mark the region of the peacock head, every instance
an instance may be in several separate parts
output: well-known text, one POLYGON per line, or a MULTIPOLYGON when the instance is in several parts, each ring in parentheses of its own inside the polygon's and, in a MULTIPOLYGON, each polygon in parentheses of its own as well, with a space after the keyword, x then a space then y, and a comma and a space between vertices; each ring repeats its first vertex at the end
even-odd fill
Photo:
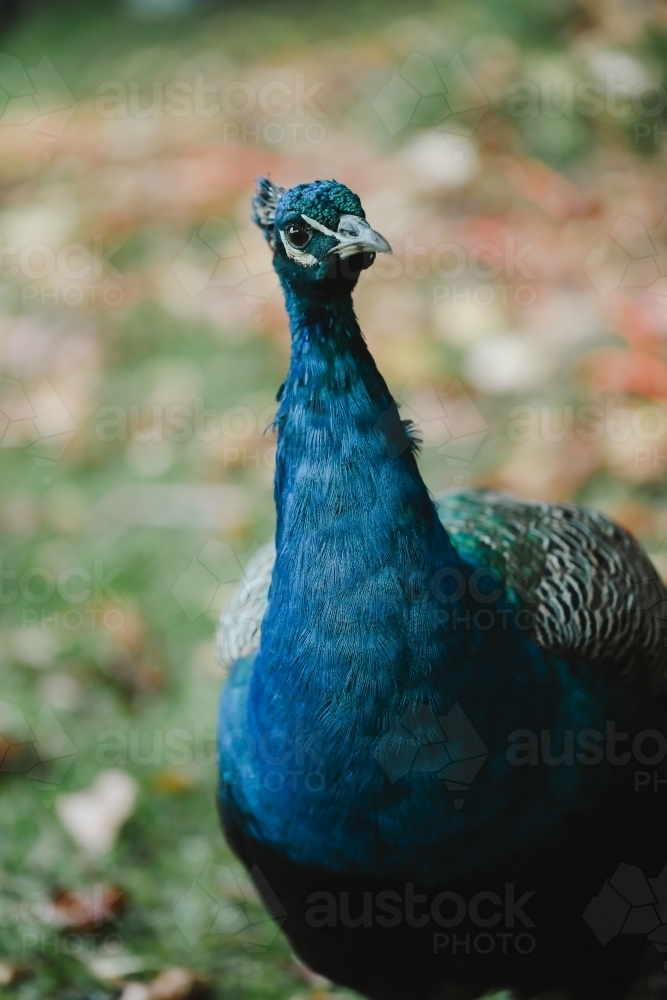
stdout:
POLYGON ((282 281, 294 289, 304 292, 308 289, 333 295, 338 290, 353 287, 361 271, 370 266, 378 252, 392 253, 389 243, 367 223, 359 197, 348 188, 334 180, 322 180, 286 189, 262 177, 258 182, 253 204, 253 219, 261 228, 274 253, 274 267, 282 281))

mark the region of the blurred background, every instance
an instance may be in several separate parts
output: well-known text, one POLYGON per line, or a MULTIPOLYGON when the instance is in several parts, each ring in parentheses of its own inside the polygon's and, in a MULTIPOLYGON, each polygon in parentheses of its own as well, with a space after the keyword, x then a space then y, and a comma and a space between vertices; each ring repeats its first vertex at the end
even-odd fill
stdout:
POLYGON ((652 0, 488 0, 195 3, 187 0, 76 3, 0 3, 0 840, 0 997, 183 1000, 195 996, 325 1000, 332 988, 297 965, 224 845, 214 809, 216 701, 223 677, 212 652, 215 619, 256 548, 272 536, 273 401, 289 360, 286 318, 266 245, 249 220, 254 178, 267 173, 282 186, 332 176, 359 193, 371 223, 391 241, 395 252, 361 276, 356 311, 380 368, 424 439, 421 467, 433 492, 461 485, 492 485, 527 498, 584 501, 608 512, 641 538, 662 575, 667 574, 667 276, 667 12, 652 0))

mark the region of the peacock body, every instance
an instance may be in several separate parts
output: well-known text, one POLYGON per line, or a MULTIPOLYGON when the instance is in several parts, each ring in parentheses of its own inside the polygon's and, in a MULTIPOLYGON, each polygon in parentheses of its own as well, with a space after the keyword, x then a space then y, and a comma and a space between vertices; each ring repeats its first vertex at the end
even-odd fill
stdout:
POLYGON ((525 997, 559 988, 601 997, 623 996, 637 970, 645 939, 626 935, 605 949, 584 918, 587 907, 621 863, 655 876, 667 862, 665 795, 636 791, 636 761, 619 756, 617 737, 664 729, 665 649, 659 624, 666 592, 639 546, 627 533, 598 513, 571 505, 528 504, 486 491, 462 491, 433 501, 417 469, 415 442, 364 342, 351 304, 359 272, 390 246, 367 225, 358 197, 337 182, 322 181, 283 191, 262 180, 255 201, 255 217, 271 244, 290 319, 292 350, 289 372, 279 394, 275 488, 276 542, 259 552, 221 620, 217 641, 220 661, 231 669, 219 704, 220 810, 227 837, 301 958, 316 971, 373 998, 477 997, 492 989, 511 989, 525 997))

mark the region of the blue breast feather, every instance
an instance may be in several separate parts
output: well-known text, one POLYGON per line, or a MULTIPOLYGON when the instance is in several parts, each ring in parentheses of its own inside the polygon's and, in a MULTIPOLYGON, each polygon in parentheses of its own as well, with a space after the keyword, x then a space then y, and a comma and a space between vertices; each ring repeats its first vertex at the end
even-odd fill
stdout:
POLYGON ((513 622, 513 606, 502 598, 479 604, 468 587, 448 595, 445 615, 431 581, 466 580, 477 567, 454 549, 416 467, 414 445, 364 344, 349 301, 305 303, 285 287, 294 343, 289 374, 280 396, 275 493, 278 516, 275 568, 258 653, 235 664, 222 695, 219 724, 223 796, 231 797, 249 835, 300 862, 342 871, 413 877, 432 884, 519 858, 539 840, 547 853, 579 814, 594 808, 616 779, 613 766, 518 767, 508 760, 509 739, 515 730, 551 731, 554 754, 566 729, 604 731, 607 719, 630 724, 632 700, 587 663, 545 652, 513 622), (400 721, 419 711, 423 719, 446 717, 458 705, 489 753, 458 809, 441 777, 427 769, 394 779, 382 765, 381 749, 389 733, 398 733, 395 752, 401 758, 400 721), (491 627, 474 625, 479 609, 493 610, 491 627))

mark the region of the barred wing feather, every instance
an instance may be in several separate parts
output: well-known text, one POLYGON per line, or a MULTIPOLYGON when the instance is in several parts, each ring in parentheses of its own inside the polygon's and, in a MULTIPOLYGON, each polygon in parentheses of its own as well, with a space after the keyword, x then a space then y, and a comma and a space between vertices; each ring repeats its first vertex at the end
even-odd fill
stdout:
POLYGON ((640 545, 628 532, 596 510, 569 503, 557 504, 518 501, 506 495, 484 490, 473 490, 443 495, 438 502, 441 518, 459 552, 478 564, 492 568, 502 577, 513 600, 531 612, 535 639, 541 647, 569 654, 600 666, 622 680, 636 681, 649 690, 664 690, 667 686, 667 590, 640 545))
POLYGON ((269 590, 275 557, 275 544, 270 542, 257 551, 247 565, 242 579, 228 604, 221 613, 216 634, 216 654, 222 668, 229 669, 236 660, 250 655, 258 649, 260 636, 261 623, 267 607, 269 590))

